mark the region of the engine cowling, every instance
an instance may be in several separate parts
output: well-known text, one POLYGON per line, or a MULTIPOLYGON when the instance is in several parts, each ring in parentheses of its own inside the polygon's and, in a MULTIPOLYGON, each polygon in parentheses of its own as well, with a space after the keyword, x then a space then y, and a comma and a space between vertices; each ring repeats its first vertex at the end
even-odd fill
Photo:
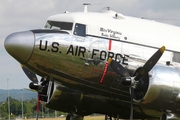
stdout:
MULTIPOLYGON (((38 92, 40 96, 40 100, 46 107, 60 111, 78 115, 82 116, 87 115, 94 113, 109 114, 112 116, 118 116, 116 115, 126 110, 124 110, 118 108, 126 107, 125 105, 121 103, 121 101, 114 99, 113 99, 106 97, 94 95, 85 94, 82 92, 78 90, 70 88, 67 87, 62 85, 55 82, 49 81, 42 81, 40 85, 34 84, 29 84, 33 86, 33 88, 42 88, 39 90, 37 89, 38 92)), ((129 114, 123 114, 124 116, 128 116, 129 118, 129 114)), ((129 109, 125 109, 127 110, 125 111, 129 111, 129 109)))
MULTIPOLYGON (((120 101, 118 100, 112 99, 105 97, 94 95, 89 95, 75 89, 71 89, 67 87, 61 85, 57 85, 59 86, 56 86, 55 90, 50 98, 51 99, 46 99, 48 100, 45 105, 46 107, 60 111, 71 113, 84 116, 84 115, 88 115, 93 113, 110 114, 116 116, 118 115, 116 114, 123 113, 121 112, 125 110, 118 109, 122 107, 123 107, 120 101)), ((129 111, 129 109, 125 109, 128 111, 129 111)), ((129 114, 126 115, 129 117, 129 114)))
MULTIPOLYGON (((87 94, 75 89, 69 88, 65 86, 59 85, 55 83, 54 88, 55 89, 50 89, 52 94, 46 94, 49 92, 43 94, 44 97, 45 98, 40 100, 44 100, 45 106, 51 109, 54 109, 60 111, 69 113, 74 115, 83 116, 88 115, 94 113, 104 114, 109 115, 113 117, 125 118, 129 118, 129 115, 130 107, 126 107, 130 105, 129 104, 124 102, 119 99, 115 99, 113 98, 107 97, 91 94, 87 94), (50 97, 45 97, 48 96, 50 97)), ((138 111, 134 111, 134 118, 140 118, 141 113, 139 109, 141 108, 137 107, 136 110, 138 111)), ((149 118, 150 116, 146 115, 148 116, 142 116, 145 118, 149 118)), ((51 88, 50 86, 47 88, 51 88)))
POLYGON ((40 100, 46 104, 50 101, 51 98, 56 89, 55 85, 56 87, 56 85, 53 81, 49 81, 43 85, 43 89, 42 90, 40 94, 39 92, 40 96, 40 100))
POLYGON ((166 114, 162 114, 162 117, 161 115, 160 120, 179 120, 180 119, 180 115, 179 114, 165 113, 166 114))
POLYGON ((134 101, 142 105, 153 109, 157 109, 163 112, 171 111, 176 112, 180 107, 180 68, 176 68, 172 66, 166 66, 156 65, 152 70, 139 81, 139 85, 137 89, 134 89, 134 101))

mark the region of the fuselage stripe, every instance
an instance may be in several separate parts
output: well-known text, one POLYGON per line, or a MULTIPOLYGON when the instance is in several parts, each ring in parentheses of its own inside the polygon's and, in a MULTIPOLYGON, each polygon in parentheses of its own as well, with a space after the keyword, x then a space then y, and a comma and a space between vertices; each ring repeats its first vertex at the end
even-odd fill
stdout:
POLYGON ((109 40, 109 45, 108 50, 111 50, 112 42, 112 40, 109 40))
MULTIPOLYGON (((120 40, 114 39, 110 39, 113 41, 118 41, 118 42, 130 44, 135 45, 146 47, 150 48, 159 49, 159 47, 151 46, 152 45, 147 45, 139 43, 137 43, 129 41, 120 40)), ((94 37, 98 38, 107 39, 108 41, 109 38, 92 35, 88 34, 86 36, 94 37)), ((180 53, 179 51, 172 50, 170 49, 166 49, 166 51, 171 52, 173 52, 180 53)))
MULTIPOLYGON (((105 78, 108 68, 108 61, 107 61, 104 68, 102 76, 100 82, 101 85, 104 80, 104 76, 105 78)), ((108 49, 110 52, 112 44, 112 40, 109 40, 109 44, 108 49)))

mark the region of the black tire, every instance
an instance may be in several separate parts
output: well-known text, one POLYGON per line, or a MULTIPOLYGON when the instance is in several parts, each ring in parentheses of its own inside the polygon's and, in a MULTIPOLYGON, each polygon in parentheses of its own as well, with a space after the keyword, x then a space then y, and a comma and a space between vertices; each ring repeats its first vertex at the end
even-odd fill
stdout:
POLYGON ((71 120, 71 115, 69 113, 66 117, 66 120, 71 120))

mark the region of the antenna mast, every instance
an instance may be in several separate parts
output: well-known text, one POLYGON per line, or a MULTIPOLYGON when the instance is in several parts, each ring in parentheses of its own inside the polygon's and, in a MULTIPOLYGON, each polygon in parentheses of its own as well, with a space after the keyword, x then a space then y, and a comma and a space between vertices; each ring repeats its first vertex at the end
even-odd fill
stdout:
POLYGON ((88 12, 88 7, 87 9, 88 5, 92 5, 89 3, 83 3, 84 7, 84 12, 88 12))

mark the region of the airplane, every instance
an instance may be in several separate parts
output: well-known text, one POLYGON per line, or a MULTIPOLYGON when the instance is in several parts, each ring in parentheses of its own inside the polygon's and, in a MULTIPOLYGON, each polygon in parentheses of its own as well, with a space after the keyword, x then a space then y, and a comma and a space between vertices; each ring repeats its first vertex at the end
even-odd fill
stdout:
POLYGON ((12 33, 5 38, 4 45, 7 52, 21 64, 23 71, 32 82, 28 86, 38 92, 38 101, 48 108, 69 113, 65 120, 83 120, 84 116, 96 113, 105 115, 105 120, 120 119, 150 119, 171 120, 180 119, 180 50, 179 43, 180 27, 145 19, 126 16, 113 10, 109 7, 105 7, 98 12, 90 12, 87 8, 88 4, 84 4, 84 11, 80 12, 66 12, 49 17, 43 28, 12 33), (36 75, 41 76, 41 81, 37 79, 36 75))

